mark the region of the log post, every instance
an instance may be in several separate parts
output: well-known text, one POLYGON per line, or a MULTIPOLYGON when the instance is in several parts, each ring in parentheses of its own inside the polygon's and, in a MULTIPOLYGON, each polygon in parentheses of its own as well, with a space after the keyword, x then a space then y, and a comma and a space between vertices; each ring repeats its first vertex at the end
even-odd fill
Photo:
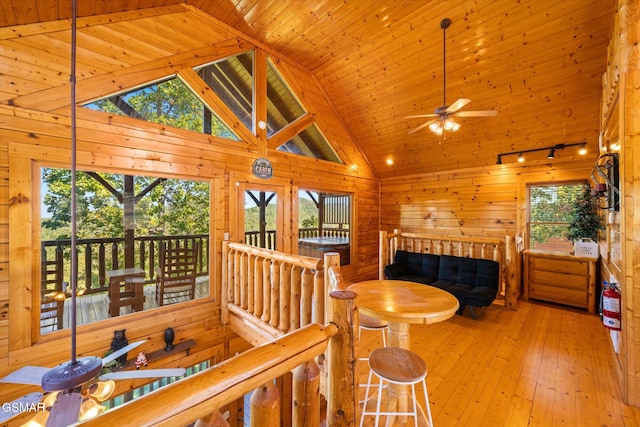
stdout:
POLYGON ((356 425, 358 406, 357 402, 358 382, 357 362, 358 340, 358 329, 359 325, 357 309, 357 294, 350 291, 334 291, 328 297, 328 320, 337 326, 339 332, 330 339, 328 347, 327 374, 327 423, 328 427, 337 426, 352 426, 356 425))
POLYGON ((320 370, 315 361, 311 360, 297 367, 293 373, 293 421, 292 425, 295 427, 320 426, 320 370))
POLYGON ((229 294, 230 290, 229 285, 230 278, 228 260, 229 262, 229 252, 228 241, 223 241, 222 246, 222 270, 221 299, 221 320, 222 324, 228 324, 229 320, 228 304, 229 300, 229 294))
POLYGON ((519 256, 513 236, 506 236, 506 252, 505 256, 506 260, 505 295, 505 307, 512 309, 517 309, 517 301, 520 294, 520 274, 518 266, 519 264, 517 257, 519 256))
POLYGON ((280 427, 280 397, 279 392, 273 381, 269 381, 261 386, 254 390, 250 399, 250 427, 280 427))
POLYGON ((212 413, 205 417, 199 419, 194 423, 194 427, 230 427, 229 423, 225 420, 222 414, 218 410, 212 413))
POLYGON ((384 279, 384 269, 387 265, 391 263, 388 258, 389 256, 389 247, 387 237, 387 231, 381 230, 379 233, 379 279, 382 280, 384 279))

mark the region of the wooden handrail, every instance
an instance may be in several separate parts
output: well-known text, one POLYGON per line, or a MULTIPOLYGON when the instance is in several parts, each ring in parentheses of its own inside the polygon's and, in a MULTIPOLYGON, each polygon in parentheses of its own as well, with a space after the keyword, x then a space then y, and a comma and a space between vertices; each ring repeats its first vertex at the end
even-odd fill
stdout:
POLYGON ((324 263, 339 264, 339 254, 327 254, 325 260, 264 249, 240 243, 225 241, 223 245, 222 292, 222 311, 221 316, 223 324, 228 324, 241 336, 252 344, 257 345, 313 322, 321 324, 326 324, 325 303, 327 294, 324 263))
POLYGON ((169 426, 187 425, 200 418, 204 418, 219 408, 241 397, 267 381, 279 377, 325 352, 330 338, 338 334, 338 327, 332 324, 326 326, 311 324, 277 339, 253 348, 211 368, 162 388, 140 398, 136 399, 117 409, 109 411, 98 417, 85 421, 79 425, 86 426, 123 425, 169 426))

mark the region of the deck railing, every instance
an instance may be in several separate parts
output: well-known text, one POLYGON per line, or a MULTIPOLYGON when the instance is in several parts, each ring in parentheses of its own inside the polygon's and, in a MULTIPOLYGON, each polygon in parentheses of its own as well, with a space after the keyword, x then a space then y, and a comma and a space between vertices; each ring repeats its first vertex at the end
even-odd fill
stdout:
MULTIPOLYGON (((104 292, 108 291, 108 278, 106 272, 115 269, 124 268, 124 238, 100 238, 96 239, 77 239, 78 267, 78 284, 85 294, 104 292)), ((157 236, 135 237, 135 257, 137 261, 137 266, 144 269, 147 283, 152 283, 155 279, 155 269, 159 261, 159 250, 163 242, 168 245, 179 246, 192 245, 199 241, 202 249, 198 257, 197 275, 202 276, 207 275, 209 270, 209 236, 205 234, 193 235, 157 236)), ((71 244, 70 240, 42 241, 41 248, 43 286, 50 286, 42 292, 51 291, 65 292, 64 283, 69 281, 71 244)))

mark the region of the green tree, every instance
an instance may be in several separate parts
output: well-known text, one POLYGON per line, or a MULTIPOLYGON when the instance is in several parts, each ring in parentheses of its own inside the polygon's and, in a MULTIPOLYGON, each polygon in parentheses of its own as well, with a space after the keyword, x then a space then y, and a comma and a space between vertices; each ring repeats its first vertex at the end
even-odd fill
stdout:
POLYGON ((593 195, 589 185, 585 184, 581 192, 576 199, 569 213, 569 224, 567 238, 573 242, 581 238, 589 238, 594 241, 597 241, 597 235, 599 231, 604 229, 602 222, 597 210, 598 209, 597 200, 593 195))
POLYGON ((206 132, 213 135, 233 139, 237 139, 225 124, 203 104, 179 78, 172 78, 165 81, 153 84, 119 95, 96 101, 86 106, 88 107, 113 114, 124 115, 174 127, 200 132, 206 132), (205 127, 205 117, 207 122, 205 127))

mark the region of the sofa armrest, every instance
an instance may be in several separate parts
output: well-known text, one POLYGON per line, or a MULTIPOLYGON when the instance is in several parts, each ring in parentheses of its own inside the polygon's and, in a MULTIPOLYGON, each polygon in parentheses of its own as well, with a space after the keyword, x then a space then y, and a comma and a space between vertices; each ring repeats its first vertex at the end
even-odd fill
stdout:
POLYGON ((405 269, 403 265, 401 264, 394 263, 389 265, 388 265, 384 268, 384 272, 385 276, 389 279, 394 279, 401 276, 405 274, 405 269))

